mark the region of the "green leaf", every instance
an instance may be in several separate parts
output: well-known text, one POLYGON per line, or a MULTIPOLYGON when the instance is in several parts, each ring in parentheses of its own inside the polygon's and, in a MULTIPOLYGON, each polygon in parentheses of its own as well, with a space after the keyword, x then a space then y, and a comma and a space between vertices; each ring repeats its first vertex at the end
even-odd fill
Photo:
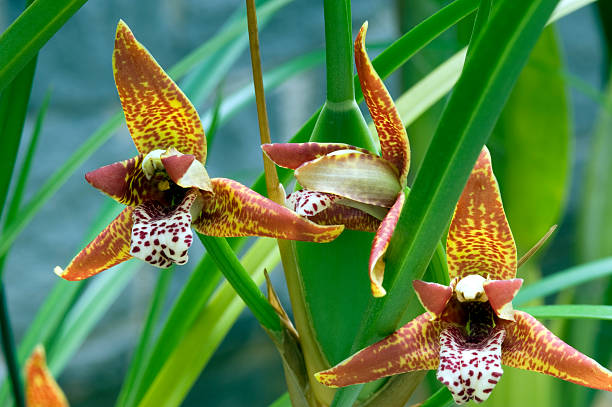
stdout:
POLYGON ((493 160, 494 170, 499 182, 505 209, 519 252, 523 253, 530 249, 552 225, 559 222, 565 204, 571 164, 569 105, 565 82, 560 74, 563 66, 559 42, 554 27, 550 26, 543 32, 518 80, 502 113, 489 143, 493 160))
POLYGON ((141 262, 132 260, 124 263, 112 269, 105 272, 88 285, 84 292, 70 310, 53 341, 47 347, 47 359, 50 370, 57 376, 63 369, 70 359, 79 348, 92 330, 134 276, 137 270, 142 266, 141 262))
POLYGON ((40 49, 87 0, 36 0, 8 27, 0 37, 0 75, 0 91, 2 91, 35 56, 40 49))
MULTIPOLYGON (((196 319, 178 345, 173 348, 170 356, 138 405, 140 407, 156 407, 162 405, 168 407, 179 406, 189 390, 216 349, 244 308, 244 304, 228 282, 224 282, 215 292, 209 303, 199 311, 196 319)), ((264 268, 271 270, 279 263, 280 259, 275 240, 267 238, 259 238, 242 260, 243 265, 256 284, 261 284, 264 279, 263 272, 264 268)))
POLYGON ((566 319, 589 319, 612 320, 612 306, 600 305, 544 305, 540 306, 522 307, 519 309, 526 312, 539 319, 555 319, 559 318, 566 319))
POLYGON ((122 406, 129 405, 128 395, 131 394, 132 387, 138 382, 144 372, 141 366, 146 357, 150 354, 151 348, 151 343, 154 335, 154 331, 159 319, 166 297, 168 289, 175 271, 173 267, 167 270, 159 270, 159 274, 157 283, 153 291, 153 295, 146 320, 140 336, 139 343, 134 351, 130 366, 117 401, 117 406, 122 406))
POLYGON ((205 235, 198 233, 198 237, 218 267, 237 293, 246 304, 262 326, 268 330, 275 332, 280 332, 281 328, 281 324, 279 316, 249 275, 238 259, 225 238, 219 238, 205 235))
POLYGON ((442 387, 420 405, 419 407, 449 407, 455 405, 451 394, 446 388, 447 387, 442 387))
POLYGON ((284 393, 284 394, 271 404, 269 407, 291 407, 291 401, 288 393, 284 393))
POLYGON ((136 405, 142 398, 153 382, 156 376, 172 353, 179 346, 181 341, 192 326, 197 317, 208 302, 222 275, 209 255, 205 255, 194 269, 191 275, 174 304, 159 334, 150 354, 138 364, 139 375, 132 387, 127 390, 126 405, 136 405))
POLYGON ((612 257, 607 258, 577 266, 572 267, 566 270, 557 272, 521 289, 518 293, 513 302, 516 305, 524 304, 534 299, 541 298, 558 292, 564 289, 577 286, 586 282, 612 274, 612 257))

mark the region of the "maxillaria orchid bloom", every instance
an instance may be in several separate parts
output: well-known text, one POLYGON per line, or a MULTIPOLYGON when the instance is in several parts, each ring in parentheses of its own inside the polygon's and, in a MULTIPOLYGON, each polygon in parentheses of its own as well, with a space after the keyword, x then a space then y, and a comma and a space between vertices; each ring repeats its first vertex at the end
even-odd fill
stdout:
POLYGON ((295 177, 305 189, 290 194, 286 201, 296 213, 320 224, 330 225, 343 223, 348 229, 376 232, 370 255, 369 271, 373 296, 380 297, 386 294, 382 285, 385 265, 384 257, 404 202, 403 190, 406 185, 410 161, 410 148, 405 128, 386 87, 373 67, 365 49, 366 21, 361 28, 355 42, 355 58, 357 70, 366 103, 376 127, 381 146, 381 157, 363 148, 338 143, 288 143, 263 145, 262 149, 277 165, 294 170, 295 177))
POLYGON ((332 240, 340 234, 344 226, 322 226, 301 217, 233 180, 221 178, 209 178, 204 166, 206 155, 206 140, 198 114, 188 99, 148 52, 135 38, 125 23, 120 21, 117 28, 113 58, 114 76, 128 127, 139 155, 133 158, 106 166, 86 174, 87 181, 114 199, 127 206, 107 228, 75 257, 65 270, 57 267, 55 273, 68 280, 82 280, 135 256, 157 267, 166 268, 173 264, 183 264, 188 260, 187 251, 193 239, 190 225, 203 234, 213 236, 263 236, 294 240, 325 242, 332 240))
POLYGON ((437 369, 437 378, 450 390, 456 403, 463 404, 471 400, 478 402, 486 400, 502 375, 502 365, 545 373, 583 386, 612 391, 612 373, 559 339, 529 314, 512 309, 512 301, 523 281, 516 278, 517 257, 515 243, 505 216, 497 183, 493 174, 488 151, 484 148, 479 157, 456 207, 447 240, 447 257, 451 285, 447 286, 415 280, 413 285, 419 299, 427 312, 419 316, 386 338, 364 349, 330 369, 316 374, 317 379, 327 386, 338 387, 372 381, 386 376, 412 371, 437 369))
POLYGON ((26 381, 25 394, 27 407, 68 407, 69 405, 63 392, 54 379, 47 366, 45 354, 43 347, 39 344, 35 349, 26 363, 26 370, 25 375, 26 381))

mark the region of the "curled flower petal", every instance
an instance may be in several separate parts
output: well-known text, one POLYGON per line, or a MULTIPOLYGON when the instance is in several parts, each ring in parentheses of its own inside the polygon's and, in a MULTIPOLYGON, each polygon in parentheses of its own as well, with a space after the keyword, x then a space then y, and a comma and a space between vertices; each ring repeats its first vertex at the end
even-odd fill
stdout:
POLYGON ((204 191, 212 191, 211 181, 203 164, 197 160, 195 156, 190 154, 182 154, 172 148, 164 155, 161 158, 162 163, 168 175, 174 183, 184 188, 190 188, 194 187, 204 191))
POLYGON ((463 277, 472 274, 476 274, 496 280, 502 280, 514 278, 516 274, 517 260, 515 243, 505 215, 497 182, 492 170, 491 159, 488 150, 484 147, 472 171, 462 194, 457 204, 449 230, 447 241, 447 259, 450 278, 463 277))
POLYGON ((173 146, 183 153, 195 155, 198 161, 204 164, 206 159, 206 141, 200 120, 196 110, 180 89, 164 71, 142 44, 138 42, 126 24, 120 20, 117 27, 113 60, 113 66, 115 81, 130 133, 138 151, 144 154, 157 149, 167 149, 173 146))
POLYGON ((534 371, 546 374, 581 385, 602 390, 612 391, 612 373, 592 359, 573 348, 557 337, 544 326, 529 314, 521 311, 514 311, 515 323, 507 323, 506 327, 507 337, 504 343, 502 361, 505 365, 517 368, 534 371))
POLYGON ((47 366, 45 354, 43 347, 39 344, 34 350, 26 363, 26 384, 25 389, 26 405, 29 407, 67 407, 69 405, 63 392, 53 377, 47 366))
POLYGON ((384 257, 398 220, 405 200, 405 195, 400 192, 395 203, 379 226, 373 241, 369 262, 369 271, 373 296, 381 297, 387 294, 382 285, 383 281, 385 265, 384 257))
POLYGON ((401 188, 395 172, 387 161, 377 156, 355 152, 346 153, 339 151, 308 162, 295 170, 295 176, 302 186, 307 189, 334 194, 368 204, 389 207, 393 205, 401 188))
POLYGON ((264 144, 260 147, 272 161, 279 166, 295 170, 303 164, 307 162, 326 155, 332 152, 342 150, 349 150, 358 151, 367 154, 374 155, 365 149, 342 143, 323 143, 309 142, 307 143, 282 143, 264 144))
POLYGON ((428 314, 422 314, 386 338, 362 350, 330 369, 315 374, 316 379, 323 384, 330 387, 339 387, 368 382, 387 376, 411 371, 436 369, 439 363, 439 336, 445 324, 438 321, 431 321, 428 314))
POLYGON ((136 206, 148 200, 160 200, 163 195, 163 189, 159 187, 158 183, 164 181, 156 178, 148 179, 142 169, 143 155, 139 155, 133 158, 107 165, 90 172, 85 175, 86 180, 92 185, 120 203, 129 206, 136 206))
POLYGON ((479 403, 486 400, 502 375, 501 361, 502 345, 506 332, 502 329, 493 329, 489 335, 480 341, 471 343, 460 328, 453 326, 449 326, 440 333, 440 362, 437 372, 437 377, 450 391, 456 404, 464 404, 471 400, 479 403))
POLYGON ((193 227, 199 232, 211 236, 262 236, 293 240, 321 242, 327 242, 336 238, 344 229, 343 225, 327 226, 322 226, 301 217, 290 210, 267 199, 239 183, 232 180, 221 178, 211 178, 214 199, 205 199, 201 214, 193 223, 193 227))
MULTIPOLYGON (((181 203, 176 208, 166 208, 154 201, 147 202, 135 208, 133 212, 133 224, 131 236, 131 255, 159 268, 168 268, 174 263, 180 265, 185 264, 188 260, 188 251, 193 239, 191 228, 192 216, 191 211, 196 199, 202 200, 197 189, 192 189, 185 196, 181 203)), ((201 201, 194 208, 194 212, 199 212, 201 201)))
POLYGON ((364 22, 355 41, 355 59, 357 70, 365 100, 377 130, 380 142, 382 158, 389 161, 396 169, 403 188, 405 185, 410 163, 410 150, 409 143, 405 128, 397 111, 393 101, 387 89, 372 65, 365 48, 365 39, 368 23, 364 22))
POLYGON ((512 305, 512 301, 522 285, 523 279, 518 279, 506 280, 496 280, 486 281, 484 284, 484 290, 491 306, 496 315, 501 318, 507 320, 514 321, 514 311, 512 305))
POLYGON ((333 202, 339 198, 337 195, 329 194, 315 191, 305 190, 301 190, 291 193, 286 200, 288 207, 292 209, 297 214, 301 216, 310 217, 319 213, 332 206, 333 202))
POLYGON ((320 225, 343 225, 348 229, 375 233, 381 222, 375 217, 361 210, 338 203, 333 203, 329 208, 308 218, 310 220, 320 225))
POLYGON ((426 282, 419 280, 413 280, 413 287, 419 300, 425 309, 429 312, 433 319, 439 318, 444 312, 450 299, 451 299, 453 292, 451 287, 435 283, 426 282))
POLYGON ((130 252, 130 240, 132 224, 132 207, 127 207, 90 243, 76 256, 64 270, 59 267, 54 268, 55 273, 66 280, 73 281, 81 280, 96 274, 131 258, 130 252))

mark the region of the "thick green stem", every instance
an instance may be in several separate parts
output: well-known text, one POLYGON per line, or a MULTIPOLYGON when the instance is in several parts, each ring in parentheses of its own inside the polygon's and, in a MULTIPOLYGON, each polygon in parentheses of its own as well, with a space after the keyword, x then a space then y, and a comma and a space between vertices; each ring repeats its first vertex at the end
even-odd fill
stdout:
POLYGON ((351 22, 351 9, 350 0, 324 0, 325 34, 327 90, 327 101, 334 103, 354 100, 353 67, 352 35, 351 22))

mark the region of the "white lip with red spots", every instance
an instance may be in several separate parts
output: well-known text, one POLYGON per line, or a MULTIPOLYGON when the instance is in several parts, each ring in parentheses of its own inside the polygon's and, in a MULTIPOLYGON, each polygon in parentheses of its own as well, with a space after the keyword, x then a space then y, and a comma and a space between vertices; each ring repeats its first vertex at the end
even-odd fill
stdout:
POLYGON ((153 201, 147 202, 135 208, 133 214, 133 223, 131 239, 131 255, 159 268, 168 268, 174 263, 180 265, 185 264, 188 260, 188 251, 193 239, 191 228, 192 216, 191 212, 192 206, 199 194, 193 190, 188 192, 177 207, 168 209, 153 201))
POLYGON ((306 190, 300 190, 295 192, 294 192, 287 197, 287 206, 300 216, 313 216, 330 207, 338 197, 334 195, 330 194, 306 190))
POLYGON ((487 399, 503 373, 501 366, 501 348, 505 335, 505 330, 498 328, 494 328, 489 335, 477 342, 470 342, 461 328, 450 326, 442 331, 440 337, 440 362, 436 378, 448 388, 457 404, 464 404, 471 400, 480 403, 487 399))

